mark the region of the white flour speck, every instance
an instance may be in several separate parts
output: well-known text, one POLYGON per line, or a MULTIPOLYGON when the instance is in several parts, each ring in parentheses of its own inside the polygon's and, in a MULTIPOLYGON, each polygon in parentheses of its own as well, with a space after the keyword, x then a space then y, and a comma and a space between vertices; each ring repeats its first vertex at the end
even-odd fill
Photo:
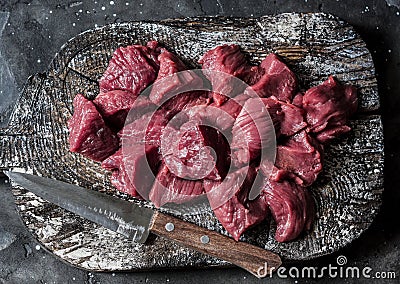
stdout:
POLYGON ((102 6, 101 9, 102 10, 104 11, 106 9, 105 6, 102 6))
POLYGON ((138 4, 141 6, 143 6, 143 3, 138 4))
POLYGON ((129 3, 127 2, 124 4, 127 6, 129 6, 129 3))
POLYGON ((53 13, 51 9, 49 12, 51 15, 53 13))
POLYGON ((390 49, 389 48, 388 53, 391 53, 393 51, 390 49))
POLYGON ((37 63, 41 63, 41 59, 39 59, 38 58, 37 63))
POLYGON ((98 26, 98 24, 95 24, 95 28, 99 27, 98 26))
POLYGON ((116 17, 118 15, 114 14, 113 13, 113 17, 116 17))
POLYGON ((38 245, 37 246, 36 244, 35 249, 39 251, 41 247, 38 245))
POLYGON ((399 10, 398 12, 397 10, 396 15, 399 16, 400 14, 399 10))
POLYGON ((109 1, 110 5, 114 5, 115 4, 114 1, 110 1, 110 3, 109 1))
POLYGON ((139 14, 143 14, 142 10, 141 12, 140 10, 139 14))
POLYGON ((76 26, 76 23, 72 23, 72 26, 76 26))

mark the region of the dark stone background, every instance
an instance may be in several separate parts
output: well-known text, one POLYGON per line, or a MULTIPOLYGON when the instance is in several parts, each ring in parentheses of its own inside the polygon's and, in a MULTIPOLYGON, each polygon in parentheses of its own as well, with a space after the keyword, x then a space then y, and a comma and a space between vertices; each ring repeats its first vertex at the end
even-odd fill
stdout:
MULTIPOLYGON (((254 17, 285 12, 324 12, 334 14, 349 22, 363 37, 371 51, 376 67, 383 108, 385 139, 385 183, 384 204, 380 213, 369 230, 349 246, 334 254, 314 260, 285 265, 288 269, 293 265, 300 268, 304 266, 316 266, 320 268, 329 264, 336 265, 336 258, 341 255, 347 256, 347 266, 370 267, 375 271, 396 271, 397 280, 323 278, 318 280, 289 278, 280 280, 276 274, 273 279, 258 280, 244 271, 237 268, 165 271, 152 271, 133 273, 89 273, 64 263, 40 247, 23 225, 16 212, 13 199, 9 187, 4 178, 0 180, 0 283, 7 283, 211 283, 312 283, 318 281, 326 283, 399 283, 400 273, 400 197, 398 185, 400 176, 397 172, 400 164, 400 152, 397 148, 400 131, 400 0, 353 1, 339 0, 320 1, 304 0, 282 1, 259 0, 239 1, 220 0, 210 1, 171 0, 160 2, 155 0, 145 1, 118 0, 110 1, 31 1, 2 1, 0 3, 0 10, 10 14, 0 39, 0 51, 5 62, 0 63, 2 70, 7 67, 15 79, 16 89, 21 90, 28 76, 45 70, 55 54, 68 39, 88 29, 110 23, 135 20, 154 20, 168 18, 207 15, 254 17)), ((18 93, 8 86, 15 82, 0 72, 0 89, 6 92, 0 95, 0 105, 13 100, 18 93)), ((6 19, 7 14, 2 13, 0 18, 6 19)))

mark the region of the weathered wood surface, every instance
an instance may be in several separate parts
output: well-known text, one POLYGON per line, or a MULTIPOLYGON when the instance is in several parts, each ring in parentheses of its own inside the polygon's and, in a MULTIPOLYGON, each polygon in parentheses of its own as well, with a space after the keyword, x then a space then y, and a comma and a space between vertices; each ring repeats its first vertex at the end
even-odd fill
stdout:
MULTIPOLYGON (((243 240, 278 253, 285 259, 308 259, 333 252, 349 243, 366 230, 374 218, 380 206, 383 187, 383 135, 381 119, 379 115, 379 100, 374 68, 371 56, 364 43, 352 27, 332 16, 324 14, 299 14, 291 13, 253 19, 213 17, 209 18, 176 19, 157 22, 135 22, 112 25, 86 32, 70 40, 61 50, 45 74, 31 77, 13 113, 9 127, 0 131, 0 169, 20 170, 58 179, 125 198, 110 185, 107 174, 98 164, 68 151, 66 122, 72 113, 72 100, 76 93, 81 92, 88 96, 95 96, 98 90, 97 80, 105 69, 114 50, 121 45, 144 43, 151 39, 159 41, 193 65, 206 50, 223 43, 236 43, 242 46, 254 62, 259 62, 268 52, 275 52, 282 56, 298 76, 304 89, 317 84, 332 74, 342 81, 357 86, 360 92, 360 106, 358 114, 351 123, 353 130, 349 135, 327 147, 325 155, 325 170, 311 189, 317 203, 317 217, 312 232, 303 235, 293 242, 282 244, 274 240, 275 223, 265 222, 245 234, 243 240)), ((197 266, 227 265, 221 261, 187 249, 161 238, 152 237, 146 245, 135 244, 112 232, 44 201, 13 184, 18 210, 27 226, 44 246, 65 261, 82 268, 105 271, 197 266)), ((227 234, 209 209, 197 214, 183 214, 179 217, 222 233, 227 234)))

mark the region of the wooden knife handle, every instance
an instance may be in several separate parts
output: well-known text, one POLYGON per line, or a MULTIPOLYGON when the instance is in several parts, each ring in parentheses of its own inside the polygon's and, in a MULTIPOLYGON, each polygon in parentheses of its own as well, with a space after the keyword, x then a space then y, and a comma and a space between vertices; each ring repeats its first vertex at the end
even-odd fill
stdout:
POLYGON ((228 237, 213 231, 201 227, 174 217, 159 212, 155 212, 152 222, 150 226, 150 231, 158 235, 172 240, 182 245, 195 250, 218 258, 227 261, 240 267, 261 278, 266 276, 281 265, 281 260, 278 255, 259 247, 242 242, 238 242, 228 237))

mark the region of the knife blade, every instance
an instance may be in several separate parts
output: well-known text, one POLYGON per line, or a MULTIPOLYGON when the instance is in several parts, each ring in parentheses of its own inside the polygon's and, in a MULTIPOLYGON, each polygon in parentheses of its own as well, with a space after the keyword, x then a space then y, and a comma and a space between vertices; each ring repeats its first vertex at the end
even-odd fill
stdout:
POLYGON ((79 186, 52 179, 24 173, 8 171, 4 173, 18 185, 28 190, 38 196, 67 210, 125 236, 136 242, 144 243, 151 232, 159 236, 167 238, 187 247, 232 263, 243 268, 259 278, 269 275, 281 265, 281 259, 277 254, 244 242, 237 242, 228 237, 177 218, 131 202, 96 191, 83 188, 79 186))
POLYGON ((116 232, 121 234, 135 242, 144 243, 149 233, 148 228, 154 212, 151 208, 140 207, 122 199, 101 193, 97 191, 85 189, 75 185, 56 180, 23 173, 13 172, 8 171, 4 173, 17 184, 28 190, 38 196, 67 210, 116 232))

